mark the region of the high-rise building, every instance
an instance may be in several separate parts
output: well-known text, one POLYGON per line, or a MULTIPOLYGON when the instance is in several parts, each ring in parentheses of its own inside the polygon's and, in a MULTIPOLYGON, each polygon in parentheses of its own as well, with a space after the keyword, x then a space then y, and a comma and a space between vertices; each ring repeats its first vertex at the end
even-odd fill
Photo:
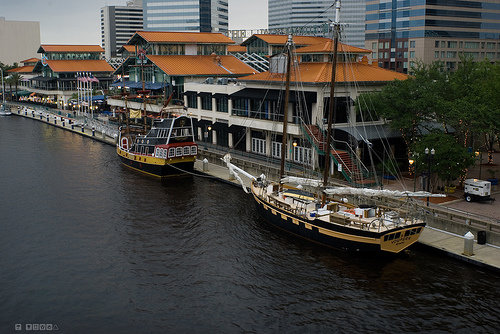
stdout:
POLYGON ((144 18, 144 30, 153 31, 178 31, 201 32, 226 32, 228 29, 228 0, 184 0, 180 1, 176 0, 143 0, 144 18))
POLYGON ((24 59, 25 59, 37 56, 36 52, 40 44, 40 23, 32 21, 7 21, 4 17, 0 17, 0 61, 6 65, 11 65, 24 59))
POLYGON ((101 26, 102 46, 105 51, 105 57, 108 59, 116 57, 118 51, 128 40, 135 32, 143 29, 143 15, 142 0, 135 0, 133 1, 128 1, 126 6, 106 6, 101 9, 101 26))
MULTIPOLYGON (((302 35, 311 34, 320 35, 327 37, 329 23, 334 20, 335 14, 335 9, 334 0, 312 0, 308 1, 300 0, 269 0, 268 5, 268 25, 270 31, 281 30, 283 34, 293 30, 302 35)), ((365 13, 365 0, 350 0, 341 2, 341 21, 343 29, 342 38, 342 42, 353 46, 364 47, 365 13)))
POLYGON ((440 0, 407 0, 403 1, 373 0, 366 3, 366 35, 365 48, 372 49, 372 59, 378 62, 379 66, 406 73, 417 60, 422 61, 427 64, 441 60, 450 71, 456 69, 460 60, 460 55, 468 56, 478 60, 487 59, 492 61, 500 59, 500 0, 472 0, 462 1, 440 0))

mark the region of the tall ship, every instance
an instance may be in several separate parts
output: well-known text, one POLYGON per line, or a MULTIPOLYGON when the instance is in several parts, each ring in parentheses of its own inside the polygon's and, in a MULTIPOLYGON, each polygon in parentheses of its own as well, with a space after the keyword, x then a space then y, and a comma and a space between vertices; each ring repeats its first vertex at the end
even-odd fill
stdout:
POLYGON ((123 164, 137 171, 157 177, 164 177, 192 172, 197 155, 198 147, 195 142, 192 119, 186 115, 182 115, 183 107, 164 109, 159 118, 144 117, 143 125, 130 122, 130 111, 127 111, 127 120, 126 125, 120 127, 119 135, 116 150, 123 164))
MULTIPOLYGON (((295 235, 326 246, 351 251, 374 253, 399 253, 406 249, 417 241, 425 226, 425 211, 413 199, 417 197, 442 196, 423 192, 400 191, 343 186, 334 187, 329 185, 329 178, 331 169, 330 160, 325 158, 323 180, 285 175, 285 164, 286 152, 284 148, 281 152, 281 163, 278 183, 267 179, 263 173, 257 178, 231 163, 231 156, 228 154, 223 158, 231 174, 241 181, 240 173, 251 179, 251 185, 249 190, 244 186, 245 191, 250 192, 260 215, 269 223, 295 235), (347 198, 354 198, 362 199, 357 203, 347 198), (377 202, 373 199, 384 199, 377 202)), ((340 29, 339 17, 340 11, 340 1, 335 3, 336 19, 333 26, 332 75, 330 87, 330 96, 335 96, 335 76, 340 29)), ((292 53, 293 37, 289 36, 285 53, 286 59, 286 80, 284 91, 284 110, 288 110, 288 102, 290 91, 290 74, 294 57, 292 53)), ((336 149, 332 143, 332 126, 335 111, 334 103, 330 103, 327 117, 328 121, 325 147, 332 152, 336 149)), ((283 114, 281 147, 287 147, 287 112, 283 114)))

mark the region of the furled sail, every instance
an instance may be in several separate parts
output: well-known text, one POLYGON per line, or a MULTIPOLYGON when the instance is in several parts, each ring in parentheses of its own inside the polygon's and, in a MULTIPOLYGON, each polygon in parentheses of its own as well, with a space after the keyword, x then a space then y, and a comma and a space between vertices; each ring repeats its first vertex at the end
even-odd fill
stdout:
POLYGON ((408 191, 402 191, 383 189, 381 190, 365 188, 341 187, 337 188, 329 188, 324 190, 325 193, 329 195, 356 195, 369 196, 392 197, 446 197, 446 194, 434 194, 429 192, 421 191, 416 192, 408 191))
POLYGON ((306 178, 297 177, 291 176, 286 176, 281 179, 282 184, 283 183, 290 183, 298 184, 304 186, 321 187, 323 183, 321 180, 306 178))

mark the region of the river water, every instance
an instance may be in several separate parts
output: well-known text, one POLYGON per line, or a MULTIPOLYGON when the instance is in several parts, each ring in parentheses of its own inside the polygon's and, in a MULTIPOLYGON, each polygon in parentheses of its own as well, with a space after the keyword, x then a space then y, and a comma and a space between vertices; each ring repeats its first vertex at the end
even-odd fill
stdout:
POLYGON ((416 332, 455 333, 494 333, 500 328, 499 275, 420 248, 394 258, 376 259, 330 250, 295 238, 268 226, 257 214, 250 198, 241 189, 205 178, 191 177, 161 181, 140 175, 121 165, 112 147, 33 120, 13 116, 0 119, 0 290, 0 333, 16 332, 14 326, 50 325, 64 333, 353 333, 361 332, 390 333, 416 332))

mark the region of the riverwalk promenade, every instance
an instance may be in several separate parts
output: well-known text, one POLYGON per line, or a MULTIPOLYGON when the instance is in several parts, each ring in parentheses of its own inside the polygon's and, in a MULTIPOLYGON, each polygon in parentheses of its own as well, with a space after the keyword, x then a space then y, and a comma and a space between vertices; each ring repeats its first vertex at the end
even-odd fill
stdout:
MULTIPOLYGON (((451 225, 460 225, 459 228, 438 228, 429 223, 419 239, 419 246, 427 247, 454 258, 495 271, 500 272, 500 244, 489 242, 478 244, 477 235, 473 245, 473 255, 464 255, 464 244, 465 240, 462 234, 453 231, 464 231, 469 225, 471 230, 486 229, 496 234, 500 228, 500 202, 494 202, 490 204, 482 203, 468 203, 458 197, 451 197, 440 203, 431 203, 429 210, 431 215, 436 216, 445 208, 445 215, 450 215, 451 225), (468 212, 466 204, 479 204, 477 212, 468 212), (479 216, 479 212, 484 214, 486 210, 490 217, 479 216), (459 206, 460 210, 454 208, 459 206), (451 216, 454 211, 453 218, 451 216)), ((116 145, 117 131, 111 126, 76 118, 66 117, 64 112, 55 113, 51 110, 39 108, 37 109, 20 105, 12 105, 13 115, 20 116, 43 122, 110 145, 116 145)), ((200 147, 199 152, 200 159, 195 162, 195 169, 200 175, 236 186, 241 186, 238 181, 234 179, 220 160, 221 152, 216 152, 210 148, 200 147)), ((395 183, 383 185, 388 189, 398 189, 398 185, 395 183)), ((250 167, 244 169, 255 176, 261 174, 250 167)), ((244 186, 249 187, 249 180, 243 176, 244 186)), ((495 189, 493 196, 499 197, 500 191, 495 189)))

